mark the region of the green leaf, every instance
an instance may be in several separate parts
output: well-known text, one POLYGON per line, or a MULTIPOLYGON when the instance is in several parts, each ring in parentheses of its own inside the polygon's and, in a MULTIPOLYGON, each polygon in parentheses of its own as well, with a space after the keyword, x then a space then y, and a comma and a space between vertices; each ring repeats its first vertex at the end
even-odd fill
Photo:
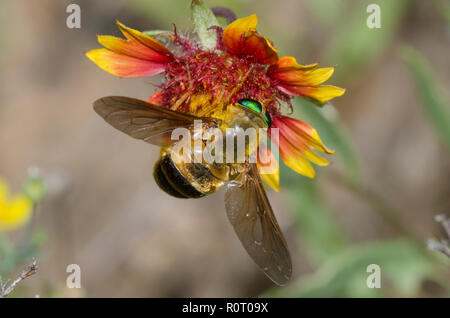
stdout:
POLYGON ((208 50, 214 50, 216 46, 217 40, 217 34, 216 30, 207 30, 213 26, 219 26, 219 22, 213 13, 208 6, 206 6, 202 0, 193 0, 191 4, 191 10, 192 18, 195 28, 195 30, 198 36, 203 49, 208 50))
POLYGON ((441 0, 437 3, 436 8, 436 10, 446 21, 450 26, 450 2, 449 4, 448 0, 441 0))
POLYGON ((338 158, 340 166, 341 164, 345 170, 345 174, 352 182, 357 182, 360 178, 359 162, 352 142, 347 132, 343 126, 339 121, 336 109, 330 104, 325 105, 323 108, 319 108, 305 100, 297 98, 293 101, 294 105, 294 114, 299 114, 299 118, 307 122, 316 129, 319 135, 327 147, 335 150, 336 152, 335 156, 338 158))
POLYGON ((47 243, 49 239, 49 235, 48 231, 41 229, 32 234, 30 245, 35 246, 33 247, 39 248, 46 244, 47 243))
POLYGON ((281 168, 281 180, 283 180, 283 185, 287 184, 286 195, 297 221, 302 246, 305 250, 312 262, 320 264, 326 260, 331 256, 343 250, 347 245, 347 238, 333 216, 324 204, 317 187, 317 182, 295 174, 288 168, 283 165, 281 168))
MULTIPOLYGON (((273 289, 265 296, 284 297, 363 297, 388 296, 394 294, 401 296, 417 296, 420 291, 422 282, 426 279, 431 279, 434 275, 436 268, 434 264, 421 248, 407 240, 389 240, 372 243, 366 243, 353 246, 332 257, 314 273, 303 277, 284 289, 273 289), (381 289, 369 289, 366 284, 368 276, 372 273, 367 273, 367 267, 370 263, 380 265, 381 275, 381 289)), ((443 286, 448 288, 443 281, 443 286)))
POLYGON ((438 84, 437 80, 429 63, 417 50, 409 46, 403 46, 400 51, 401 56, 408 66, 413 76, 416 86, 416 90, 419 94, 424 108, 434 126, 442 138, 450 148, 450 105, 444 96, 442 91, 438 84))
POLYGON ((325 60, 329 63, 337 65, 336 73, 334 79, 339 83, 343 77, 350 78, 354 81, 365 76, 364 69, 381 56, 396 35, 396 31, 405 12, 410 2, 403 0, 362 0, 350 2, 339 17, 339 21, 336 25, 337 29, 333 34, 333 40, 330 46, 326 51, 326 56, 321 60, 325 60), (379 4, 381 11, 381 28, 370 29, 366 23, 370 13, 365 12, 369 4, 379 4))

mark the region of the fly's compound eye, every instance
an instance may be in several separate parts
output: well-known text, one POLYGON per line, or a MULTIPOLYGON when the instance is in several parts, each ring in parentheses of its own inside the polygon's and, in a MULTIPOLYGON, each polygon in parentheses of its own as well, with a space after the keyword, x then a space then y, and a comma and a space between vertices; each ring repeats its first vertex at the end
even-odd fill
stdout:
POLYGON ((261 115, 262 111, 262 105, 257 101, 250 99, 242 99, 238 101, 239 104, 247 108, 260 115, 261 115))
POLYGON ((268 128, 270 128, 272 124, 272 119, 268 111, 266 110, 263 117, 267 124, 268 124, 268 128))

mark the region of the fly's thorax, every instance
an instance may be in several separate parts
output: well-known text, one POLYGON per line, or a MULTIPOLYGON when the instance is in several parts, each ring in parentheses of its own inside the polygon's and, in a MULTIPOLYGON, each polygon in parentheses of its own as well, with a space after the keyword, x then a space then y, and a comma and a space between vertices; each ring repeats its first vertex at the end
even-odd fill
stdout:
POLYGON ((234 152, 235 162, 242 161, 238 159, 238 155, 244 153, 246 158, 256 151, 260 140, 264 137, 266 137, 261 135, 268 126, 261 115, 239 105, 229 105, 226 113, 223 119, 221 128, 224 133, 224 141, 226 152, 229 152, 232 148, 234 152))
POLYGON ((230 104, 227 108, 227 110, 222 121, 222 128, 240 128, 245 130, 249 128, 257 129, 262 128, 268 128, 268 126, 261 115, 254 112, 238 104, 230 104))
POLYGON ((242 165, 256 152, 260 139, 261 129, 267 129, 268 125, 261 114, 238 104, 234 104, 227 107, 220 117, 221 123, 220 127, 208 127, 214 130, 210 132, 202 126, 198 131, 195 127, 190 131, 188 139, 175 142, 172 146, 163 150, 162 155, 167 156, 181 177, 177 179, 190 185, 204 195, 215 192, 228 181, 233 179, 241 173, 242 165))

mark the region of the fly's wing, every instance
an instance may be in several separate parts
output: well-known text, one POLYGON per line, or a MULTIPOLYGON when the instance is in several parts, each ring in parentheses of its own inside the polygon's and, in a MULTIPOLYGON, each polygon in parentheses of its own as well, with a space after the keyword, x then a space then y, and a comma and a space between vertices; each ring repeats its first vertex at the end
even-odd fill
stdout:
POLYGON ((285 239, 282 234, 264 190, 263 185, 255 164, 250 164, 247 173, 244 173, 238 181, 233 181, 228 184, 225 196, 225 205, 228 217, 244 247, 250 256, 269 278, 277 284, 282 285, 286 284, 289 280, 291 276, 292 270, 291 260, 285 239))
POLYGON ((204 123, 208 123, 212 124, 215 120, 210 118, 199 117, 176 111, 171 110, 136 99, 127 97, 115 96, 108 96, 100 99, 94 102, 94 110, 107 122, 117 129, 125 133, 134 138, 143 140, 149 143, 159 146, 168 146, 171 142, 171 135, 173 130, 177 128, 191 128, 194 124, 194 120, 200 120, 204 123))

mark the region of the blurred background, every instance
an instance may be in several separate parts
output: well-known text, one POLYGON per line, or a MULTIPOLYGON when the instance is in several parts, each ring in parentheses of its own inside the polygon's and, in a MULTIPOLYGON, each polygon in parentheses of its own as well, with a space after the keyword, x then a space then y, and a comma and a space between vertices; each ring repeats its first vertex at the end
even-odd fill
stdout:
POLYGON ((39 272, 20 284, 11 297, 149 297, 436 297, 450 297, 450 261, 440 252, 427 250, 427 239, 442 239, 446 236, 435 218, 436 214, 450 214, 450 1, 388 0, 249 0, 205 1, 210 6, 227 6, 241 18, 255 13, 259 16, 258 31, 276 43, 281 56, 292 55, 302 64, 320 62, 322 66, 336 66, 335 74, 329 82, 347 89, 346 94, 321 110, 306 101, 296 101, 294 115, 315 127, 328 147, 337 150, 330 166, 317 168, 318 176, 313 181, 281 167, 281 193, 267 192, 292 254, 294 270, 292 282, 287 287, 275 287, 247 256, 228 221, 223 205, 223 191, 199 200, 185 201, 170 197, 158 189, 152 177, 154 163, 160 154, 157 148, 135 140, 111 128, 92 109, 92 101, 107 95, 124 95, 147 100, 159 79, 120 79, 104 72, 85 57, 84 52, 97 47, 96 34, 120 35, 114 20, 140 30, 171 30, 174 22, 180 31, 191 31, 190 0, 70 1, 43 0, 39 1, 0 1, 0 16, 3 26, 0 30, 0 176, 13 193, 23 193, 33 201, 33 217, 21 225, 0 231, 0 272, 3 278, 13 278, 36 256, 39 272), (71 2, 81 6, 81 29, 66 28, 66 8, 71 2), (66 288, 66 267, 77 263, 81 269, 81 289, 66 288), (372 3, 381 6, 381 29, 368 29, 366 7, 372 3), (369 289, 366 284, 368 264, 378 264, 381 268, 381 289, 369 289))

